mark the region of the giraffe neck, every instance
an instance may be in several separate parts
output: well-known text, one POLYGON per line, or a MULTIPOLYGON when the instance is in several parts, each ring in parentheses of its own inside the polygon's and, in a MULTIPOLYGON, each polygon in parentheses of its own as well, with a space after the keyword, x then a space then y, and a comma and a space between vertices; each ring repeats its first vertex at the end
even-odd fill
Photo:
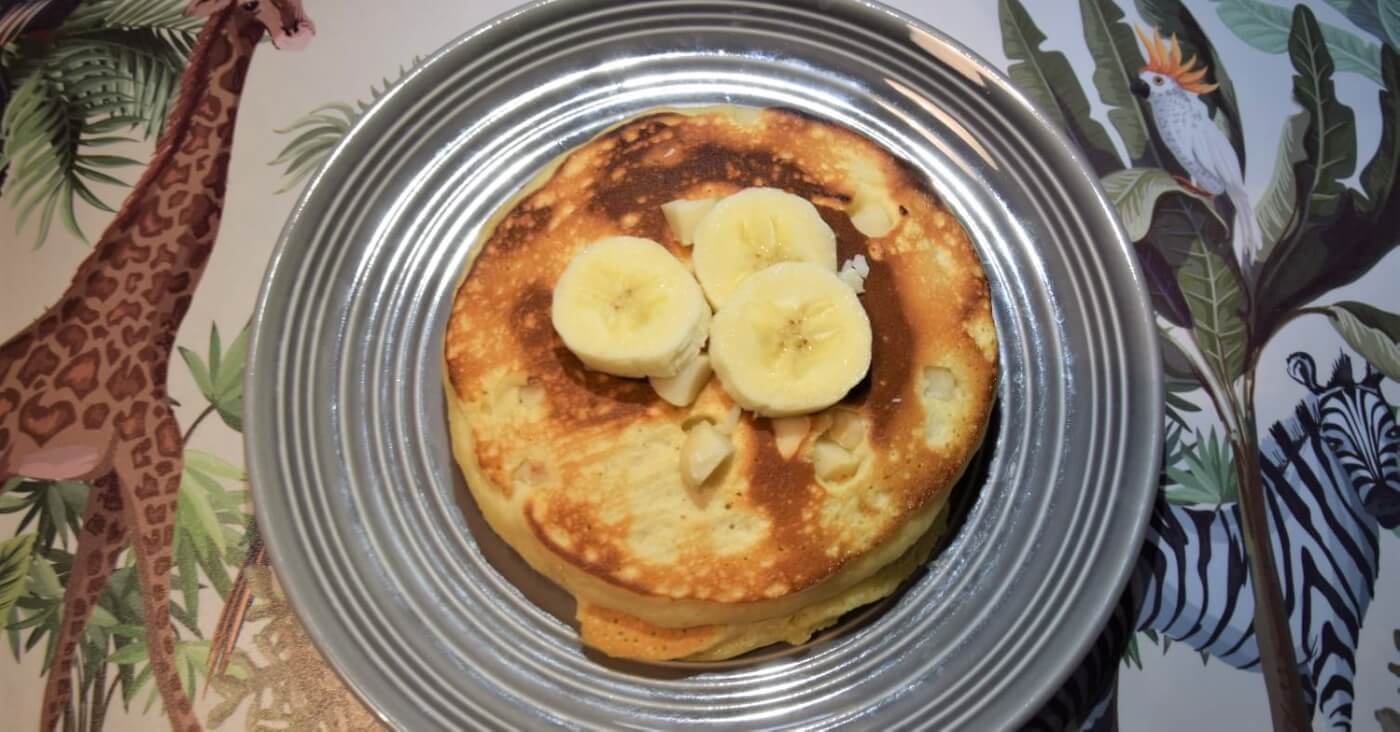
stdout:
POLYGON ((71 294, 106 302, 136 303, 156 329, 172 339, 207 263, 221 220, 236 116, 246 74, 263 29, 232 8, 209 19, 198 38, 180 82, 177 100, 170 110, 156 147, 154 158, 76 276, 71 294))

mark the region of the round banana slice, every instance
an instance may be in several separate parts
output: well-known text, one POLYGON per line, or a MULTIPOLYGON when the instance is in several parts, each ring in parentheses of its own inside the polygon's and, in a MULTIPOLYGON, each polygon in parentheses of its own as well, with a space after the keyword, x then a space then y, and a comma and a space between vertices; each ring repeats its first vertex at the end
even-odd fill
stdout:
POLYGON ((765 417, 785 417, 816 412, 836 403, 864 378, 872 362, 872 331, 869 319, 854 291, 835 274, 820 265, 807 262, 788 262, 774 265, 746 278, 715 315, 710 332, 710 359, 715 372, 728 394, 741 406, 765 417))
POLYGON ((712 314, 699 286, 686 267, 661 245, 649 239, 619 236, 605 238, 585 246, 569 262, 554 288, 550 315, 555 329, 569 349, 590 369, 629 378, 675 376, 704 346, 712 314))
POLYGON ((811 262, 835 273, 837 260, 836 238, 813 204, 801 197, 773 188, 748 188, 722 199, 695 226, 693 262, 696 274, 711 304, 718 310, 746 277, 775 264, 788 261, 811 262))

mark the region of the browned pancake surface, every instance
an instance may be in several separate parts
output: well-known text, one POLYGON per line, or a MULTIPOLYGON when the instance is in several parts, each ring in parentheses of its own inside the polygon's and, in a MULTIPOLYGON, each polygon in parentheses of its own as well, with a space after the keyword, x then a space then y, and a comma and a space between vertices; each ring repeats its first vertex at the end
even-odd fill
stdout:
POLYGON ((750 617, 720 606, 760 608, 753 617, 775 614, 793 603, 773 602, 803 593, 829 596, 869 575, 905 551, 927 527, 981 439, 996 381, 996 347, 985 278, 963 230, 919 177, 874 144, 843 128, 787 111, 714 110, 701 113, 656 113, 615 128, 570 154, 546 180, 497 221, 457 294, 445 341, 456 454, 491 525, 539 569, 595 604, 620 609, 669 627, 750 617), (589 371, 568 351, 550 325, 551 289, 577 249, 607 235, 653 238, 687 264, 691 251, 675 240, 659 208, 671 199, 721 196, 754 185, 780 188, 812 200, 837 236, 840 262, 862 253, 871 263, 863 301, 875 334, 871 374, 837 408, 857 412, 869 425, 858 471, 847 480, 823 480, 809 460, 820 434, 810 434, 799 456, 784 460, 775 447, 770 420, 744 415, 733 432, 736 454, 706 486, 692 490, 680 483, 677 454, 689 419, 724 421, 732 403, 713 380, 694 406, 680 410, 658 399, 647 383, 589 371), (855 229, 848 213, 866 205, 883 205, 896 223, 887 235, 871 239, 855 229), (905 526, 916 515, 923 526, 905 526))

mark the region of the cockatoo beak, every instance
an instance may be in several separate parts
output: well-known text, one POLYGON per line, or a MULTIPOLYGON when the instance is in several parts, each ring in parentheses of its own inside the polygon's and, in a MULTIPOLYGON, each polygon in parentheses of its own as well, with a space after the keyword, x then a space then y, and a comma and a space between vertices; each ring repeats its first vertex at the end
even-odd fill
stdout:
POLYGON ((1143 99, 1149 99, 1151 91, 1149 85, 1144 81, 1140 79, 1136 79, 1130 85, 1130 91, 1135 95, 1143 99))

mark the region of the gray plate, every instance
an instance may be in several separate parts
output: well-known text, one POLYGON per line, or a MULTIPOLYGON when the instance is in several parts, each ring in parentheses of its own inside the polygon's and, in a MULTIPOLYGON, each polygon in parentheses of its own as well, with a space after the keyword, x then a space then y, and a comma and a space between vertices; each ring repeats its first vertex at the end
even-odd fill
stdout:
POLYGON ((926 26, 877 5, 849 0, 806 0, 786 3, 556 0, 503 16, 442 50, 374 108, 343 143, 298 205, 273 261, 257 311, 247 384, 247 446, 260 523, 289 597, 314 641, 364 701, 396 727, 408 729, 769 727, 1006 728, 1028 718, 1067 675, 1105 620, 1137 555, 1159 464, 1161 384, 1151 312, 1127 242, 1095 180, 1062 137, 988 64, 926 26), (611 663, 581 649, 569 621, 569 600, 533 574, 487 530, 464 493, 449 453, 441 393, 440 340, 455 282, 483 221, 544 164, 613 123, 655 106, 722 103, 794 107, 854 128, 907 159, 927 175, 966 224, 987 266, 1001 339, 1000 418, 988 441, 991 458, 956 537, 896 601, 820 643, 710 668, 611 663))

